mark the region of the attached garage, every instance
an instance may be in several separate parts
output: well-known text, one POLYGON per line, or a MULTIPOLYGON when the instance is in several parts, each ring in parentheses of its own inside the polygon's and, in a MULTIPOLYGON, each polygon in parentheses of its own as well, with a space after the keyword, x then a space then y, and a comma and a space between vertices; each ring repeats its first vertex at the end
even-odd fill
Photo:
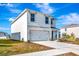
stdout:
POLYGON ((30 40, 33 41, 45 41, 49 40, 49 31, 37 30, 31 30, 30 33, 30 40))

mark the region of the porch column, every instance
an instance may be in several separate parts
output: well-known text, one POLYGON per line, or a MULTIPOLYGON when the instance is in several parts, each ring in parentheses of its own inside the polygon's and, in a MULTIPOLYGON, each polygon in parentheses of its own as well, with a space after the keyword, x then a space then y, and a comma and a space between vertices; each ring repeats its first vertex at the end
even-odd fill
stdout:
POLYGON ((52 39, 52 30, 50 28, 49 35, 49 41, 53 40, 52 39))
POLYGON ((59 38, 59 32, 57 30, 57 41, 59 38))

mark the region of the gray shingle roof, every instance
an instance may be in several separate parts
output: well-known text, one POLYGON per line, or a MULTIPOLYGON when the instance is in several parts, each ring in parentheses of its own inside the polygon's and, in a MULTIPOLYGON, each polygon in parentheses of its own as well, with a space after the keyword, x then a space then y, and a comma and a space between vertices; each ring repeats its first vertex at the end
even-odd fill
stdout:
POLYGON ((63 28, 70 28, 75 27, 79 27, 79 24, 69 24, 62 27, 63 28))

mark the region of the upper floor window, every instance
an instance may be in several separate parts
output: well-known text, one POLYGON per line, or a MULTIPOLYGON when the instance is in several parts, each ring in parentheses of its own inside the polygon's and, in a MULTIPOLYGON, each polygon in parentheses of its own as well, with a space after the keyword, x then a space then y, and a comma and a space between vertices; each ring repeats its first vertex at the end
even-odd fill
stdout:
POLYGON ((31 14, 31 22, 34 22, 35 20, 35 14, 31 14))
POLYGON ((51 20, 51 24, 53 24, 53 17, 51 20))
POLYGON ((49 22, 49 18, 47 17, 45 17, 45 23, 48 24, 49 22))
POLYGON ((51 24, 55 23, 54 22, 54 18, 51 19, 51 24))

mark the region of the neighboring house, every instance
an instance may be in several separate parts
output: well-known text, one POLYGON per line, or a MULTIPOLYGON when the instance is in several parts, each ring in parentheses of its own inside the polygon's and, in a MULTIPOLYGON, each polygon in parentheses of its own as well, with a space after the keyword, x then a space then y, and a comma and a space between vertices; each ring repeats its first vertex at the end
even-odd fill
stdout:
POLYGON ((64 26, 60 29, 60 34, 62 38, 62 34, 65 33, 69 35, 74 34, 76 38, 79 38, 79 24, 72 24, 64 26))
POLYGON ((10 38, 9 34, 4 32, 0 32, 0 39, 9 39, 10 38))
POLYGON ((21 40, 28 41, 26 40, 37 41, 41 41, 54 40, 58 39, 58 29, 55 28, 55 22, 56 20, 52 17, 48 15, 42 13, 27 9, 26 9, 15 19, 16 20, 12 22, 11 27, 12 39, 21 40))

